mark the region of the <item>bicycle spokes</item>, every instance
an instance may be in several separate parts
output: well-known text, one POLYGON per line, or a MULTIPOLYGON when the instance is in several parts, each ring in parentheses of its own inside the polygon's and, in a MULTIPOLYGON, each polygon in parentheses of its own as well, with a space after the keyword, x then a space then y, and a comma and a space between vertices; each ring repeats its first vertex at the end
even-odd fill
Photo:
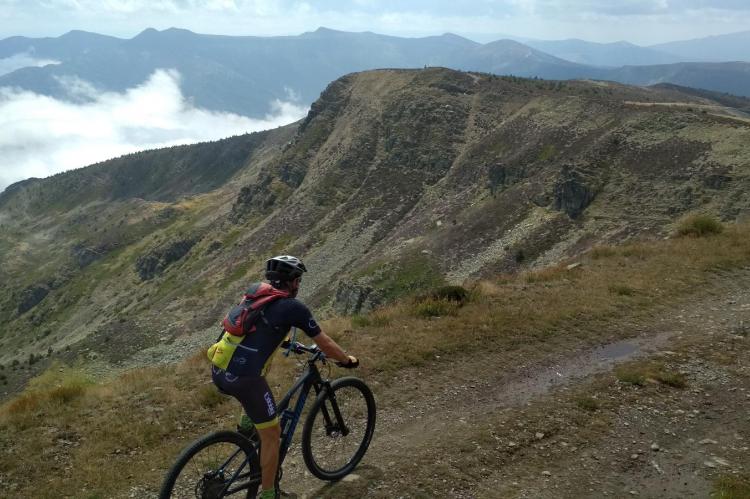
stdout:
POLYGON ((345 466, 357 452, 364 439, 367 428, 367 404, 360 391, 352 387, 341 387, 336 391, 334 396, 330 396, 325 399, 314 419, 311 436, 311 447, 314 460, 322 468, 326 470, 337 470, 345 466))
POLYGON ((249 471, 246 453, 231 442, 222 442, 205 448, 195 454, 175 482, 171 497, 180 498, 211 499, 219 499, 225 497, 244 497, 250 483, 259 480, 259 476, 249 471))

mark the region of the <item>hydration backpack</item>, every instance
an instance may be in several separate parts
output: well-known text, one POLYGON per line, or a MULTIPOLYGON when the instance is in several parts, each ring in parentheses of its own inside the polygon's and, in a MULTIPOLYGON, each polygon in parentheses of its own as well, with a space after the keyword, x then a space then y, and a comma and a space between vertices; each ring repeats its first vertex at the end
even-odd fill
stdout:
POLYGON ((257 320, 262 319, 263 310, 266 306, 277 299, 289 297, 289 292, 277 289, 267 283, 254 283, 246 291, 241 302, 232 308, 223 320, 222 325, 225 331, 231 335, 236 336, 242 336, 255 332, 257 320))

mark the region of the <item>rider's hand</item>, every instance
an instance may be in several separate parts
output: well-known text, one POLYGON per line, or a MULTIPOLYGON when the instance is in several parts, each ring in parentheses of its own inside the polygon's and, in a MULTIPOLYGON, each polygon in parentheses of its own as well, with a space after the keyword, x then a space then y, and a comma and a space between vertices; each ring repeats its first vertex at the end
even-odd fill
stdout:
POLYGON ((336 364, 340 367, 350 369, 357 368, 359 365, 359 360, 355 357, 350 355, 349 357, 348 355, 348 362, 346 363, 340 362, 336 362, 336 364))

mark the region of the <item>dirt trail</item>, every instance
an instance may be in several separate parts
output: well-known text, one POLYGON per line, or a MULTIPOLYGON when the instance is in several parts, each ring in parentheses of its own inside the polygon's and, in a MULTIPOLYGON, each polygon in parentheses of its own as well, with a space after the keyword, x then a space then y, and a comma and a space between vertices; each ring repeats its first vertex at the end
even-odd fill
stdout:
MULTIPOLYGON (((302 497, 363 495, 368 497, 421 496, 417 484, 425 477, 407 476, 401 471, 417 460, 434 454, 435 462, 440 461, 438 441, 453 438, 459 443, 465 434, 472 434, 473 423, 543 403, 552 415, 561 407, 560 394, 590 382, 620 363, 640 357, 675 355, 671 350, 691 345, 691 355, 700 355, 701 349, 714 343, 716 337, 726 338, 750 322, 750 268, 730 274, 720 274, 705 289, 677 306, 666 309, 649 319, 622 318, 603 332, 595 344, 582 345, 574 339, 551 340, 543 349, 522 349, 517 352, 488 352, 480 356, 445 359, 439 357, 427 368, 406 370, 388 386, 376 386, 379 408, 376 436, 355 479, 323 487, 306 473, 298 453, 291 454, 285 466, 284 486, 302 497)), ((710 487, 709 475, 717 467, 700 463, 690 479, 685 479, 682 468, 665 460, 663 465, 647 463, 647 472, 633 478, 631 470, 610 469, 606 462, 569 469, 554 462, 539 464, 549 452, 532 447, 524 450, 529 456, 515 459, 512 465, 486 469, 480 479, 471 469, 469 484, 446 492, 448 497, 600 497, 604 495, 628 497, 639 494, 639 488, 647 492, 640 497, 705 497, 710 487), (542 470, 556 467, 558 475, 539 475, 542 470), (606 480, 584 479, 599 475, 606 480), (577 488, 580 483, 588 484, 585 489, 577 488), (620 491, 603 494, 608 489, 620 491)), ((634 442, 649 429, 643 426, 649 420, 635 418, 634 422, 607 429, 615 441, 598 443, 600 453, 606 453, 608 446, 620 444, 627 438, 634 442)), ((685 363, 697 362, 701 369, 686 372, 692 385, 696 375, 722 370, 687 354, 685 363)), ((730 410, 709 423, 728 425, 737 424, 737 414, 730 410)), ((748 439, 747 425, 736 434, 748 439)), ((419 470, 428 477, 431 470, 419 470)), ((691 453, 686 451, 679 460, 691 453)))

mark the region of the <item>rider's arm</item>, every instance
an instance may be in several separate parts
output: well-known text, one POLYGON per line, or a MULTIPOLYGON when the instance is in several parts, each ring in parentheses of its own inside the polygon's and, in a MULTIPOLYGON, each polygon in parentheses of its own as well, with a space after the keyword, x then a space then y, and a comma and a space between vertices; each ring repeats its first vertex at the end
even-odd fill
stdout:
POLYGON ((321 332, 313 337, 313 339, 317 345, 327 357, 346 364, 357 361, 354 357, 347 355, 343 350, 336 342, 323 332, 321 332))

